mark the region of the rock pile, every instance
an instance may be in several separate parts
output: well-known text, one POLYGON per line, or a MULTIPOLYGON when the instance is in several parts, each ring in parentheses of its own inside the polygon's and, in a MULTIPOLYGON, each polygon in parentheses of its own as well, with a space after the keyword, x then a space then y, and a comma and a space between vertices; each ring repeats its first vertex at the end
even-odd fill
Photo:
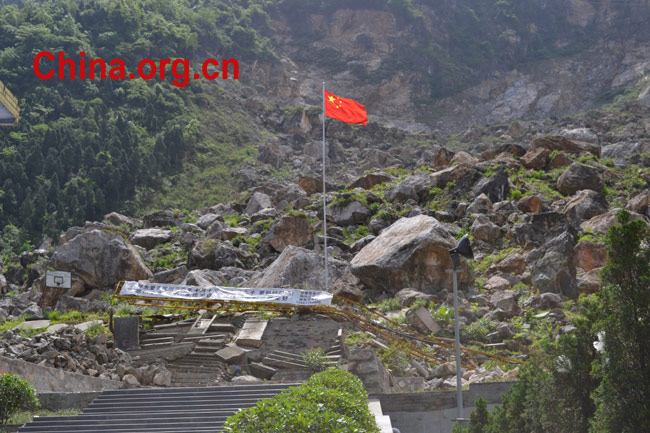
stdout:
POLYGON ((122 381, 129 385, 146 385, 167 386, 171 385, 171 373, 162 365, 139 365, 130 358, 129 354, 120 350, 107 347, 107 338, 105 334, 100 334, 92 338, 74 326, 65 326, 52 333, 45 332, 30 338, 24 337, 20 333, 9 330, 4 333, 0 342, 0 355, 10 358, 36 363, 43 366, 58 368, 68 371, 111 380, 122 381))

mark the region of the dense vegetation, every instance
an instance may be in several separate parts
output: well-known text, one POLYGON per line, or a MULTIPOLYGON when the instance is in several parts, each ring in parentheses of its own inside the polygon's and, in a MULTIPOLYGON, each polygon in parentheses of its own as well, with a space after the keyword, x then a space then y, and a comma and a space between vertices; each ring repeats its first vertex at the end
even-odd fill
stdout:
POLYGON ((594 433, 617 432, 632 433, 650 431, 650 232, 644 220, 630 221, 627 211, 621 211, 618 216, 621 225, 612 227, 606 238, 609 262, 602 271, 603 288, 592 298, 585 298, 579 302, 578 315, 573 322, 575 330, 555 338, 551 336, 540 341, 531 362, 518 377, 518 381, 503 398, 503 404, 490 415, 481 405, 473 417, 469 431, 473 433, 512 433, 563 432, 594 433))
POLYGON ((228 418, 224 426, 224 431, 232 433, 255 433, 259 432, 274 433, 302 432, 319 433, 373 433, 379 431, 368 407, 367 394, 360 379, 350 373, 340 370, 334 369, 316 374, 301 386, 290 388, 272 399, 261 400, 253 407, 243 410, 228 418))
POLYGON ((227 128, 227 109, 216 113, 201 111, 202 93, 213 94, 212 101, 225 102, 215 83, 191 80, 187 87, 177 88, 168 80, 39 80, 31 69, 35 54, 45 50, 52 52, 64 51, 67 58, 78 60, 78 53, 84 50, 87 58, 124 59, 128 72, 134 71, 140 58, 186 58, 201 61, 208 57, 245 59, 273 57, 270 43, 253 28, 264 28, 266 15, 254 1, 245 6, 221 0, 189 1, 154 0, 128 1, 90 0, 86 1, 24 1, 20 7, 12 1, 0 2, 0 78, 21 99, 22 117, 18 127, 0 130, 0 225, 16 245, 2 245, 5 249, 37 238, 44 232, 53 236, 62 228, 96 219, 108 211, 122 209, 147 191, 158 191, 163 178, 181 170, 185 158, 208 146, 241 146, 244 139, 236 128, 219 135, 204 131, 208 122, 211 129, 227 128))

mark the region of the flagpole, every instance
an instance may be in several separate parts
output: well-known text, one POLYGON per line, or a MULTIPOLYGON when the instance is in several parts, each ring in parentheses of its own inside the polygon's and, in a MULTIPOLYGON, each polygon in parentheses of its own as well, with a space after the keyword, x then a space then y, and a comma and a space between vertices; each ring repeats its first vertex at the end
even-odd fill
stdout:
POLYGON ((325 105, 325 81, 322 84, 322 116, 323 120, 322 127, 323 152, 322 157, 322 172, 323 194, 323 230, 324 252, 324 263, 325 271, 324 290, 328 291, 328 263, 327 240, 326 206, 326 152, 325 129, 325 120, 326 116, 325 105))

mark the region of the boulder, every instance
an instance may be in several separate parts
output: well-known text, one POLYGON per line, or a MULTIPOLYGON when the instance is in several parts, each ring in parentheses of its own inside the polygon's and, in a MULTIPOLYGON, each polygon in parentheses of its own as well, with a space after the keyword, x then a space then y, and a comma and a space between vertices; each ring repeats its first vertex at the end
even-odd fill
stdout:
POLYGON ((474 179, 478 171, 473 166, 466 164, 460 164, 455 166, 449 167, 430 174, 431 185, 440 188, 445 188, 449 182, 453 182, 457 187, 468 188, 474 184, 474 179))
POLYGON ((289 150, 286 146, 282 146, 278 138, 276 137, 272 137, 261 147, 258 159, 263 162, 269 164, 275 168, 280 168, 287 160, 289 150))
POLYGON ((512 283, 508 280, 498 275, 494 275, 488 279, 488 280, 485 284, 484 288, 489 291, 503 291, 508 289, 512 287, 512 283))
POLYGON ((450 162, 450 164, 460 164, 475 165, 479 162, 478 159, 472 156, 467 152, 463 151, 460 151, 454 155, 450 162))
POLYGON ((579 273, 577 276, 577 280, 578 292, 583 293, 590 294, 598 292, 600 289, 600 274, 601 268, 597 268, 591 270, 587 272, 579 273))
POLYGON ((250 220, 253 224, 254 223, 265 220, 270 219, 276 218, 278 214, 277 210, 274 208, 264 208, 251 216, 250 220))
POLYGON ((531 149, 545 148, 552 152, 553 150, 563 151, 574 154, 580 154, 584 152, 589 152, 599 158, 601 157, 601 148, 599 144, 581 141, 571 140, 565 137, 557 135, 537 137, 531 141, 531 149))
POLYGON ((406 314, 407 323, 421 333, 426 335, 438 333, 442 328, 435 321, 426 307, 422 306, 416 309, 409 309, 406 314))
POLYGON ((526 265, 524 256, 519 253, 514 253, 507 256, 502 260, 498 262, 490 267, 490 271, 502 272, 508 274, 513 274, 518 275, 522 274, 525 270, 526 265))
POLYGON ((605 213, 608 209, 608 204, 606 199, 600 194, 595 191, 586 189, 578 192, 565 206, 564 211, 570 218, 584 220, 605 213))
POLYGON ((342 227, 361 224, 365 224, 371 215, 369 208, 358 201, 355 200, 339 206, 333 206, 328 209, 328 220, 332 221, 337 225, 342 227))
POLYGON ((168 242, 172 239, 172 230, 165 230, 157 228, 151 228, 149 229, 143 229, 137 230, 131 235, 130 240, 132 244, 140 246, 148 250, 153 249, 157 245, 168 242))
POLYGON ((169 284, 178 283, 184 279, 188 273, 188 269, 185 265, 181 265, 181 266, 155 273, 152 281, 158 283, 165 283, 169 284))
POLYGON ((144 228, 161 227, 169 226, 172 227, 179 226, 183 222, 182 218, 176 216, 174 212, 170 210, 165 210, 152 213, 144 216, 143 221, 144 228))
POLYGON ((136 225, 135 221, 123 215, 116 212, 112 212, 105 215, 103 219, 116 226, 127 226, 131 228, 135 227, 136 225))
POLYGON ((580 190, 589 189, 601 193, 604 188, 604 184, 602 180, 598 169, 587 165, 575 162, 557 179, 557 187, 560 192, 566 195, 571 195, 580 190))
POLYGON ((212 224, 220 218, 217 214, 212 213, 208 213, 199 217, 196 223, 201 229, 205 230, 212 224))
POLYGON ((508 177, 505 171, 501 170, 491 178, 481 178, 474 187, 473 191, 476 196, 485 194, 493 204, 507 199, 510 193, 510 187, 508 177))
POLYGON ((559 134, 571 140, 587 143, 597 144, 599 143, 599 139, 596 133, 591 130, 587 128, 576 128, 572 129, 563 129, 559 134))
MULTIPOLYGON (((321 290, 324 285, 324 275, 323 256, 313 251, 294 246, 287 246, 277 259, 260 274, 252 279, 250 283, 252 287, 289 287, 321 290)), ((344 273, 348 266, 346 262, 330 258, 328 262, 329 284, 333 285, 344 273)))
POLYGON ((219 285, 223 285, 224 281, 222 275, 218 272, 214 270, 206 269, 200 270, 193 270, 188 272, 181 283, 183 285, 188 285, 202 287, 207 287, 219 285))
POLYGON ((211 239, 203 240, 197 241, 189 252, 187 266, 190 269, 215 269, 214 265, 215 261, 215 253, 219 245, 218 241, 211 239))
POLYGON ((507 317, 513 317, 520 314, 521 310, 517 302, 514 292, 508 290, 504 290, 495 292, 490 298, 490 303, 500 310, 504 311, 507 317))
POLYGON ((523 212, 530 214, 534 214, 538 213, 542 211, 543 202, 541 198, 537 195, 528 195, 530 196, 525 196, 518 200, 516 204, 516 207, 523 212))
POLYGON ((551 157, 546 169, 551 170, 557 168, 564 167, 568 166, 574 162, 566 153, 562 152, 558 152, 558 153, 551 157))
POLYGON ((243 349, 234 344, 228 344, 227 346, 217 351, 215 354, 218 359, 228 364, 241 365, 246 361, 246 350, 243 349))
POLYGON ((578 296, 575 275, 576 277, 576 271, 573 258, 574 252, 575 237, 573 233, 567 231, 545 243, 543 246, 529 253, 528 258, 531 270, 532 284, 535 289, 541 293, 549 292, 556 293, 560 293, 571 298, 575 298, 578 296))
POLYGON ((443 147, 440 147, 434 156, 433 163, 434 168, 440 168, 438 167, 448 166, 451 162, 451 161, 454 156, 454 152, 451 151, 443 147))
MULTIPOLYGON (((443 289, 451 289, 451 275, 445 271, 452 268, 448 251, 458 243, 444 225, 432 217, 423 215, 410 218, 402 218, 381 232, 379 236, 357 253, 351 262, 352 273, 368 286, 374 289, 396 292, 407 287, 427 293, 437 292, 443 289)), ((458 274, 461 286, 471 282, 473 277, 466 263, 463 263, 458 274)))
MULTIPOLYGON (((323 193, 323 185, 321 177, 300 177, 298 183, 299 186, 305 191, 308 196, 318 193, 323 193)), ((326 188, 327 192, 339 189, 339 187, 326 182, 326 188)))
POLYGON ((399 291, 395 294, 395 298, 399 300, 400 305, 403 307, 408 307, 412 305, 416 300, 420 299, 424 299, 427 301, 436 300, 435 296, 427 294, 408 288, 399 291))
POLYGON ((307 217, 303 215, 284 215, 272 225, 264 240, 270 244, 276 251, 281 252, 289 246, 302 246, 312 241, 315 230, 311 225, 307 217))
POLYGON ((58 270, 71 272, 83 280, 86 286, 90 288, 100 288, 111 287, 121 280, 135 280, 148 279, 153 276, 152 272, 146 267, 136 249, 126 241, 120 234, 103 232, 99 230, 94 230, 90 232, 81 234, 57 248, 52 257, 52 264, 58 270))
POLYGON ((358 178, 347 187, 349 189, 362 188, 366 190, 370 190, 375 186, 383 183, 392 181, 394 178, 386 173, 379 171, 380 172, 369 173, 362 176, 358 178))
POLYGON ((495 245, 499 241, 500 241, 505 231, 500 227, 496 225, 485 215, 478 215, 474 221, 471 228, 471 234, 475 237, 473 238, 489 243, 487 244, 495 245))
POLYGON ((493 208, 492 201, 488 198, 486 194, 480 194, 472 203, 467 209, 467 212, 477 214, 488 214, 492 213, 493 208))
POLYGON ((562 299, 560 295, 555 293, 542 293, 542 294, 534 296, 526 300, 523 305, 526 308, 535 308, 540 309, 549 310, 557 308, 562 308, 562 299))
POLYGON ((648 208, 650 204, 650 195, 647 190, 637 194, 629 200, 626 206, 627 210, 640 214, 648 214, 648 208))
POLYGON ((614 160, 614 164, 620 166, 626 166, 632 163, 639 163, 641 154, 646 153, 646 145, 645 141, 631 143, 629 142, 621 142, 608 145, 602 148, 602 158, 612 159, 614 160))
POLYGON ((263 193, 259 192, 255 192, 250 198, 245 209, 245 214, 252 215, 263 209, 272 207, 272 203, 270 197, 263 193))
MULTIPOLYGON (((618 207, 603 214, 594 217, 584 222, 580 225, 580 229, 584 231, 589 231, 600 234, 606 234, 612 225, 618 225, 617 214, 620 210, 618 207)), ((630 213, 630 221, 639 220, 639 219, 644 220, 644 216, 631 212, 630 213)))
POLYGON ((605 266, 607 259, 606 249, 604 245, 605 244, 587 241, 580 241, 575 248, 575 261, 576 267, 584 271, 588 271, 605 266))
POLYGON ((398 202, 403 203, 409 200, 413 200, 417 201, 429 192, 431 185, 430 175, 425 172, 418 172, 405 179, 396 186, 385 192, 384 196, 387 201, 392 202, 398 202))
POLYGON ((152 384, 158 386, 163 386, 168 387, 172 385, 172 373, 166 369, 162 369, 162 370, 156 373, 153 377, 152 384))

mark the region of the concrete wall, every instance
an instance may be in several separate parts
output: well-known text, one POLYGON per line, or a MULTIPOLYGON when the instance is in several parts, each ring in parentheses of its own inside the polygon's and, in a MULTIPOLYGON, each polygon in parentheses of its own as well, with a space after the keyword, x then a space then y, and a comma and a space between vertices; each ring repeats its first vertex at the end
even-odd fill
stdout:
POLYGON ((297 314, 290 318, 284 317, 273 318, 269 321, 263 335, 263 345, 260 349, 265 353, 269 353, 274 350, 279 350, 299 354, 310 348, 314 348, 319 347, 325 350, 329 349, 335 341, 338 333, 338 328, 343 325, 333 320, 326 316, 318 315, 314 315, 302 316, 297 314))
POLYGON ((84 409, 96 398, 101 394, 101 390, 96 392, 50 393, 39 393, 38 398, 43 409, 55 410, 68 409, 84 409))
POLYGON ((11 359, 0 356, 0 374, 9 373, 13 373, 26 380, 34 387, 37 393, 58 392, 79 392, 100 391, 110 389, 117 389, 122 387, 123 383, 120 382, 102 379, 76 373, 67 372, 63 370, 38 365, 20 360, 11 359))
MULTIPOLYGON (((401 433, 451 433, 454 424, 453 420, 457 417, 456 391, 444 391, 440 392, 421 392, 415 393, 370 395, 380 400, 383 413, 389 415, 391 419, 392 426, 399 429, 401 433)), ((483 397, 488 403, 488 407, 491 411, 496 405, 501 403, 501 397, 511 386, 513 382, 497 382, 493 383, 471 384, 469 391, 463 391, 464 418, 468 418, 475 408, 474 404, 479 397, 483 397)))

